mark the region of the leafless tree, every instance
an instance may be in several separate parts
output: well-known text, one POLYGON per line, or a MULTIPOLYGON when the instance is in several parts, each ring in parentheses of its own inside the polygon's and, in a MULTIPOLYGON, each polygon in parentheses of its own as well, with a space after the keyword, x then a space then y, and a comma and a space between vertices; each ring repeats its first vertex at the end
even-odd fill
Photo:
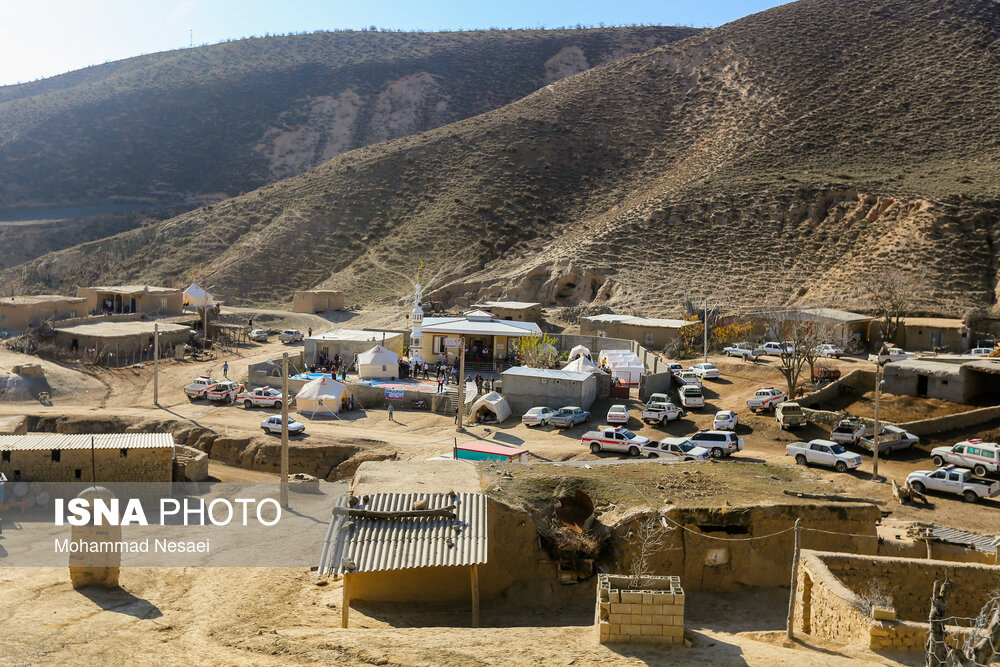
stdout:
POLYGON ((993 664, 1000 651, 1000 601, 995 592, 984 605, 976 619, 971 619, 971 625, 961 638, 949 637, 947 609, 947 605, 952 586, 952 582, 946 573, 945 581, 935 581, 931 599, 931 610, 929 616, 930 630, 926 646, 925 663, 927 667, 961 667, 993 664))
POLYGON ((911 296, 914 290, 914 277, 895 269, 886 269, 864 279, 860 285, 865 299, 869 302, 872 312, 879 319, 883 341, 895 342, 904 315, 911 308, 911 296))
POLYGON ((633 589, 639 589, 643 588, 646 578, 651 575, 651 560, 654 554, 662 550, 664 539, 673 529, 667 526, 657 515, 644 520, 639 528, 630 532, 629 536, 633 546, 633 554, 629 569, 629 586, 633 589))
POLYGON ((755 319, 766 328, 766 334, 785 344, 779 359, 778 369, 786 381, 788 395, 790 399, 796 396, 799 383, 804 370, 808 368, 811 377, 817 356, 816 348, 829 334, 829 326, 815 321, 814 318, 797 309, 781 308, 766 308, 755 314, 755 319))

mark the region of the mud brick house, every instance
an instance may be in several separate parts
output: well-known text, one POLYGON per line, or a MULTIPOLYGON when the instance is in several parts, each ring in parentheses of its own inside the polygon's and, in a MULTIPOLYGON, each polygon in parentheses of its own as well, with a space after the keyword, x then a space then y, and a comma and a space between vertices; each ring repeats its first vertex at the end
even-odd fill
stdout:
POLYGON ((94 479, 98 482, 171 482, 174 453, 174 443, 171 434, 151 433, 98 434, 67 434, 31 433, 29 434, 0 436, 0 471, 11 481, 64 482, 88 482, 94 479))
POLYGON ((40 326, 44 322, 78 317, 86 314, 86 302, 84 298, 55 295, 25 295, 0 298, 0 330, 23 330, 40 326))
POLYGON ((139 313, 165 315, 170 314, 180 314, 183 308, 184 294, 180 289, 152 286, 127 285, 123 286, 105 286, 78 288, 77 297, 86 299, 87 312, 95 314, 124 314, 139 313))

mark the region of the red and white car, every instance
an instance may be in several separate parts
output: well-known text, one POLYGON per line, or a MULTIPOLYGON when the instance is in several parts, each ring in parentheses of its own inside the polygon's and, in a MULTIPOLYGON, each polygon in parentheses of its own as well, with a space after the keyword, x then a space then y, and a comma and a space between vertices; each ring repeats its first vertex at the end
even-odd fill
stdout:
POLYGON ((218 383, 206 393, 206 398, 211 401, 233 403, 236 399, 237 395, 246 390, 244 386, 231 381, 223 381, 218 383))
POLYGON ((183 390, 185 394, 192 401, 206 398, 209 391, 215 388, 219 382, 207 376, 200 376, 194 380, 191 384, 185 386, 183 390))
POLYGON ((588 447, 595 454, 605 451, 613 451, 622 452, 634 457, 639 456, 641 448, 649 444, 649 439, 643 436, 639 436, 623 427, 606 427, 598 431, 591 431, 584 434, 581 439, 581 444, 588 447))
POLYGON ((951 447, 937 447, 931 450, 932 460, 935 466, 941 467, 948 463, 973 470, 974 474, 981 477, 991 473, 996 474, 1000 469, 1000 445, 994 442, 984 442, 980 437, 960 442, 951 447))
POLYGON ((606 421, 613 424, 626 424, 629 419, 629 410, 625 405, 617 404, 610 408, 607 414, 606 421))
POLYGON ((787 394, 773 387, 763 387, 756 391, 753 397, 747 399, 746 404, 749 409, 753 412, 772 409, 778 404, 787 400, 787 394))
POLYGON ((244 391, 236 396, 236 401, 242 403, 246 408, 257 407, 268 407, 281 408, 283 399, 282 394, 278 391, 269 387, 264 387, 248 391, 244 391))

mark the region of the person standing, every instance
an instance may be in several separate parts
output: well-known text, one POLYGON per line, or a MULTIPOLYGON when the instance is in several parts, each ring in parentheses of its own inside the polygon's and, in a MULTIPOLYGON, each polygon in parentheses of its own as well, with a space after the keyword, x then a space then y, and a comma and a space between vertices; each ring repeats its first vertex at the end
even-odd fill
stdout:
POLYGON ((227 361, 223 363, 222 370, 225 378, 228 379, 228 374, 229 366, 227 361))
POLYGON ((423 379, 429 379, 429 364, 425 361, 423 364, 423 369, 422 367, 423 375, 423 379))
POLYGON ((311 327, 309 327, 308 330, 308 337, 311 338, 313 334, 313 331, 311 327))
POLYGON ((394 421, 394 410, 393 406, 390 402, 388 405, 388 420, 390 421, 394 421))

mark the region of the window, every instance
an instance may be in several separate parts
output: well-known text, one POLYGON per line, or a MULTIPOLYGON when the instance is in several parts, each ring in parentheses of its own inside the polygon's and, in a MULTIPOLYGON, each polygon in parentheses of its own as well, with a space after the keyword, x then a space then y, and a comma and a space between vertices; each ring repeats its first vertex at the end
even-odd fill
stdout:
POLYGON ((163 311, 167 311, 168 307, 168 299, 164 298, 160 298, 160 310, 163 311))
POLYGON ((51 462, 60 462, 61 458, 61 450, 57 449, 53 449, 51 452, 51 462))
POLYGON ((75 309, 69 311, 69 318, 76 318, 77 316, 77 312, 75 309))
POLYGON ((944 479, 946 475, 942 472, 934 472, 930 477, 934 479, 944 479))
POLYGON ((994 454, 994 450, 983 449, 982 451, 981 449, 981 455, 985 458, 991 459, 995 458, 994 454))
POLYGON ((82 477, 82 470, 80 469, 75 469, 74 473, 75 479, 81 479, 82 477))
POLYGON ((980 450, 977 448, 973 447, 969 447, 966 454, 976 456, 980 455, 980 450))
POLYGON ((433 336, 432 351, 435 354, 445 354, 445 349, 444 345, 445 337, 441 336, 433 336))
POLYGON ((7 464, 9 464, 11 459, 11 451, 3 451, 0 455, 0 462, 7 464))
POLYGON ((949 481, 957 482, 960 481, 960 475, 957 473, 950 473, 949 476, 949 481))
POLYGON ((644 345, 649 346, 653 345, 654 341, 654 334, 651 332, 646 332, 644 335, 644 345))
POLYGON ((123 458, 127 458, 128 454, 128 448, 121 448, 120 451, 120 457, 123 458))

